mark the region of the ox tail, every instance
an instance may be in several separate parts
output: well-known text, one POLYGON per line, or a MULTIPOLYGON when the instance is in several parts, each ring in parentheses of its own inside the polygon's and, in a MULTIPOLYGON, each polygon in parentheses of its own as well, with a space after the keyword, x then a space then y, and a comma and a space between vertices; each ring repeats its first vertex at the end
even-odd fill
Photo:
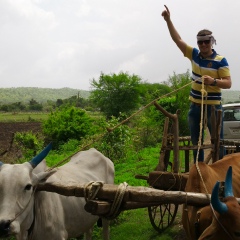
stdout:
POLYGON ((41 152, 30 161, 29 162, 32 166, 34 168, 47 156, 49 152, 52 148, 52 143, 51 143, 46 146, 48 147, 46 147, 41 151, 43 152, 41 152))

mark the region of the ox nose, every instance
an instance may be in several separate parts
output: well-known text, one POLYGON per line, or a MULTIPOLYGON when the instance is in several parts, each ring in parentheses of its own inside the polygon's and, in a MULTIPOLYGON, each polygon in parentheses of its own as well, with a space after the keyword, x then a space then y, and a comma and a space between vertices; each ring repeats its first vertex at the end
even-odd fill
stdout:
POLYGON ((11 221, 9 220, 1 220, 0 223, 0 235, 1 237, 6 236, 9 234, 10 225, 11 221))

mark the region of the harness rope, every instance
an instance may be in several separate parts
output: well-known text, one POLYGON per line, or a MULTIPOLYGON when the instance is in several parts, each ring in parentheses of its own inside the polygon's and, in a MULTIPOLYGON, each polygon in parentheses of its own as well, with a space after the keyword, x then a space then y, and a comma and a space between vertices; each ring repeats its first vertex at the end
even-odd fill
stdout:
POLYGON ((205 104, 205 119, 204 116, 204 101, 203 103, 204 97, 208 96, 207 95, 207 91, 204 88, 204 78, 202 78, 202 85, 201 94, 202 98, 201 99, 201 113, 200 126, 200 130, 198 142, 198 147, 196 159, 196 167, 202 182, 205 190, 206 194, 208 194, 208 191, 202 176, 201 171, 199 167, 198 162, 199 153, 202 142, 203 123, 205 123, 206 119, 207 106, 205 104))
POLYGON ((17 219, 26 209, 30 203, 31 200, 36 190, 36 188, 34 188, 34 189, 30 197, 30 198, 25 207, 22 207, 19 203, 19 205, 21 209, 19 212, 20 213, 17 213, 13 219, 9 221, 10 224, 9 225, 17 219))
MULTIPOLYGON (((120 213, 119 209, 120 209, 123 198, 127 189, 128 184, 125 182, 119 185, 115 196, 109 213, 105 218, 110 219, 108 220, 116 218, 120 213)), ((84 197, 86 201, 87 202, 91 200, 95 199, 96 196, 98 192, 103 186, 103 182, 99 181, 95 182, 93 181, 86 184, 84 190, 84 197)))
POLYGON ((84 197, 86 202, 90 201, 91 200, 95 199, 96 196, 98 192, 102 187, 104 183, 103 181, 95 181, 97 182, 92 181, 88 183, 87 183, 84 188, 84 197), (90 186, 90 190, 89 188, 90 186))

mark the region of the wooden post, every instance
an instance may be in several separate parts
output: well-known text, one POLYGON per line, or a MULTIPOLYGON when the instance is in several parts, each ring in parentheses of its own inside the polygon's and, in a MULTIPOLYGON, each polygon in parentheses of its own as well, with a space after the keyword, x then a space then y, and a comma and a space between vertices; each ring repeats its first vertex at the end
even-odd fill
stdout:
POLYGON ((166 171, 164 170, 168 167, 166 166, 165 165, 165 154, 166 150, 164 148, 167 144, 168 127, 169 125, 169 119, 167 116, 165 119, 164 130, 163 134, 161 150, 160 151, 159 162, 155 170, 160 171, 166 171))
MULTIPOLYGON (((185 172, 189 172, 189 161, 190 151, 188 150, 183 151, 185 152, 185 172)), ((187 146, 189 146, 190 142, 189 140, 187 143, 187 146)))
POLYGON ((168 117, 173 120, 173 127, 174 143, 173 150, 174 154, 173 165, 173 172, 176 173, 179 171, 179 133, 178 118, 179 110, 177 110, 176 114, 172 114, 168 112, 158 104, 156 103, 158 102, 154 102, 155 107, 160 111, 167 117, 168 117))
POLYGON ((174 154, 173 165, 173 171, 174 173, 178 173, 179 169, 179 127, 178 116, 180 112, 180 110, 177 110, 176 114, 173 115, 174 129, 173 127, 174 142, 174 146, 173 150, 174 154))

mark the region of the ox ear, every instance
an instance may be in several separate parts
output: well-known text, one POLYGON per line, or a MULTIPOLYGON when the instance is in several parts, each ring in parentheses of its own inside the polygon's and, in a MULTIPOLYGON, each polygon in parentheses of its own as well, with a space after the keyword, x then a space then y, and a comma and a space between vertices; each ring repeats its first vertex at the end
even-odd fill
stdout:
POLYGON ((198 239, 199 240, 215 239, 214 236, 218 230, 217 225, 218 224, 215 219, 214 217, 213 217, 211 225, 206 228, 198 239))
POLYGON ((47 156, 49 152, 52 148, 52 143, 50 143, 46 148, 45 146, 45 150, 44 148, 42 152, 41 152, 30 161, 29 162, 34 169, 46 156, 47 156))
POLYGON ((213 207, 215 211, 216 211, 220 214, 222 214, 228 211, 228 208, 226 204, 220 201, 218 193, 219 187, 220 182, 219 184, 218 180, 214 187, 212 191, 211 200, 212 207, 213 207))
POLYGON ((235 196, 233 195, 232 182, 232 166, 230 166, 227 172, 225 180, 225 184, 224 191, 225 197, 231 196, 235 196))
POLYGON ((47 172, 41 172, 37 174, 34 174, 33 183, 34 186, 40 183, 42 183, 46 181, 50 176, 56 172, 55 168, 54 170, 47 172))

